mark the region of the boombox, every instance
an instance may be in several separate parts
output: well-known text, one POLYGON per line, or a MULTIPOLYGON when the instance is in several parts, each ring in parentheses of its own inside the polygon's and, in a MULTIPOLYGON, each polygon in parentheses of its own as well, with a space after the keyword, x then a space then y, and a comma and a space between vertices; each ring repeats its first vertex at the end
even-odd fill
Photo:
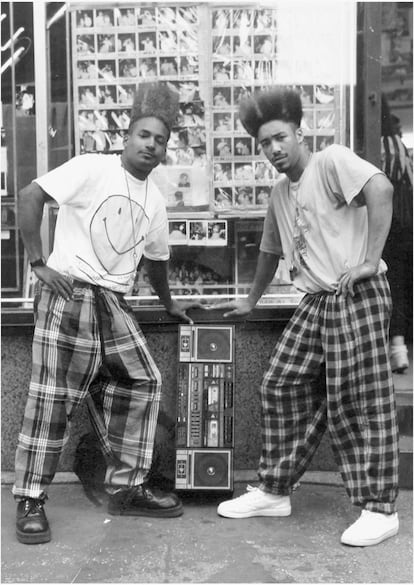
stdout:
POLYGON ((234 326, 209 326, 181 325, 179 335, 179 353, 176 434, 177 461, 176 470, 176 488, 187 490, 232 490, 232 451, 234 444, 234 326))
POLYGON ((179 361, 184 362, 200 361, 203 362, 223 362, 227 363, 234 362, 234 350, 233 346, 234 328, 231 326, 205 326, 183 325, 180 328, 179 361))
POLYGON ((180 363, 178 367, 178 385, 176 431, 176 448, 189 447, 193 448, 208 447, 233 447, 233 385, 234 373, 233 364, 191 363, 180 363))
POLYGON ((187 490, 221 490, 225 491, 233 489, 232 456, 232 451, 228 449, 178 449, 176 453, 176 478, 175 483, 176 489, 187 490))

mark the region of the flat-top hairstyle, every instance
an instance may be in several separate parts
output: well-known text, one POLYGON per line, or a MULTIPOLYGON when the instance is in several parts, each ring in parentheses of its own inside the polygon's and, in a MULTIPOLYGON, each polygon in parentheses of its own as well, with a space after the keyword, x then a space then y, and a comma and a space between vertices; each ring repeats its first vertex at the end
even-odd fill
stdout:
POLYGON ((302 119, 302 106, 300 94, 295 90, 283 87, 274 87, 260 92, 256 92, 251 96, 245 98, 241 101, 239 114, 241 122, 248 133, 256 139, 261 126, 266 123, 273 120, 281 120, 285 122, 292 123, 299 127, 302 119))
POLYGON ((179 110, 179 94, 177 90, 169 84, 160 82, 139 83, 138 89, 134 96, 133 104, 131 110, 130 129, 137 120, 147 117, 154 117, 162 121, 170 133, 176 122, 179 110))

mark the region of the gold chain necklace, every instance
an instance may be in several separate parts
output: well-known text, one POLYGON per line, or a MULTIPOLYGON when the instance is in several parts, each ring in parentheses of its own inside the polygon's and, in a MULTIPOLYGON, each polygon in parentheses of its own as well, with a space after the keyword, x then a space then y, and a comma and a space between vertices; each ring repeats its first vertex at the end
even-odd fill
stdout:
MULTIPOLYGON (((132 230, 133 244, 133 260, 135 268, 137 265, 137 259, 136 246, 141 242, 137 242, 135 228, 135 222, 133 216, 132 203, 132 199, 130 191, 129 183, 126 170, 124 166, 122 166, 124 173, 125 181, 127 189, 129 202, 130 214, 132 230)), ((146 207, 148 191, 148 178, 146 178, 145 185, 145 194, 143 210, 146 216, 146 207)))

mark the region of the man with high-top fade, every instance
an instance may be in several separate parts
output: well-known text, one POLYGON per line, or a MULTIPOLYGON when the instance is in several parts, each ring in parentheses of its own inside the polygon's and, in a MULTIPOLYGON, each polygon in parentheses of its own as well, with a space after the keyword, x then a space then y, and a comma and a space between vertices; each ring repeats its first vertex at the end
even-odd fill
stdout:
POLYGON ((398 489, 398 429, 392 376, 388 355, 388 336, 391 302, 385 264, 381 256, 391 222, 393 189, 385 175, 373 165, 363 160, 346 147, 334 145, 314 154, 307 148, 301 128, 302 108, 300 96, 290 88, 273 88, 248 98, 241 104, 240 118, 248 133, 256 138, 263 152, 280 174, 273 189, 264 225, 256 273, 247 298, 214 306, 227 310, 223 316, 244 316, 250 313, 274 276, 281 254, 289 266, 292 283, 305 294, 275 346, 260 389, 262 412, 262 453, 259 466, 259 485, 241 496, 219 504, 218 513, 231 519, 255 516, 289 516, 291 512, 290 493, 307 468, 327 428, 337 463, 350 501, 362 509, 361 515, 341 536, 341 543, 356 546, 374 545, 396 534, 399 527, 396 505, 398 489), (319 385, 321 371, 325 372, 326 388, 319 385))
POLYGON ((32 268, 41 285, 35 299, 36 321, 33 342, 32 374, 26 408, 16 454, 16 472, 13 492, 18 503, 16 533, 19 541, 26 544, 49 542, 51 535, 44 508, 48 487, 54 477, 69 423, 80 403, 87 397, 92 421, 107 461, 105 484, 109 495, 108 510, 110 514, 164 517, 174 517, 183 514, 182 504, 175 494, 163 492, 149 486, 146 480, 152 461, 154 439, 161 395, 161 377, 138 324, 123 295, 131 290, 140 258, 144 256, 151 283, 169 314, 191 322, 185 311, 198 303, 180 303, 171 298, 168 282, 168 222, 164 199, 149 174, 164 159, 171 128, 178 111, 178 95, 165 84, 141 84, 132 107, 130 124, 122 155, 85 154, 74 158, 34 181, 19 193, 20 229, 32 268), (59 205, 53 250, 46 263, 43 258, 40 228, 44 205, 54 199, 59 205), (99 375, 101 391, 89 393, 92 382, 99 375))

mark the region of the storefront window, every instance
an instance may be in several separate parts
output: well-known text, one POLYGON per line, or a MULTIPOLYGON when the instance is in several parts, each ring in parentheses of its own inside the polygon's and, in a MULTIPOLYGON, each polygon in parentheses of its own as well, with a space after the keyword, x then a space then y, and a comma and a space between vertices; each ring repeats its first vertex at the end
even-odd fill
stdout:
MULTIPOLYGON (((349 144, 349 113, 345 106, 352 79, 352 9, 345 3, 334 9, 326 2, 318 17, 301 2, 299 11, 273 3, 227 8, 212 3, 188 5, 151 3, 144 6, 95 6, 86 4, 72 11, 72 26, 75 134, 75 152, 119 152, 129 124, 129 112, 133 93, 139 83, 156 79, 165 80, 175 86, 180 95, 180 116, 171 136, 166 163, 152 173, 165 197, 169 214, 171 254, 170 284, 174 294, 223 295, 244 294, 252 277, 259 247, 261 229, 275 173, 241 125, 238 116, 238 105, 243 95, 279 83, 295 86, 301 93, 304 106, 304 130, 310 151, 320 150, 334 142, 349 144)), ((136 302, 148 303, 152 292, 142 267, 138 272, 133 292, 136 302)), ((297 299, 282 264, 269 291, 291 293, 293 303, 297 299)))
MULTIPOLYGON (((263 222, 276 172, 264 157, 255 141, 244 130, 238 117, 238 106, 243 95, 277 84, 289 85, 301 92, 304 108, 303 127, 309 151, 319 151, 334 142, 352 146, 350 107, 354 82, 355 43, 354 4, 347 2, 312 2, 310 7, 304 2, 240 2, 238 7, 230 8, 217 2, 193 3, 104 3, 48 3, 48 18, 63 5, 68 10, 57 26, 68 28, 71 50, 62 29, 48 40, 60 50, 51 51, 49 78, 51 89, 49 135, 49 169, 74 155, 92 152, 105 154, 121 152, 133 94, 139 84, 150 80, 163 80, 173 85, 180 94, 180 114, 170 140, 165 164, 159 166, 152 175, 165 197, 168 212, 171 251, 170 285, 175 295, 195 294, 208 298, 245 294, 253 276, 263 222), (52 64, 59 52, 60 69, 52 64), (66 74, 62 75, 64 59, 67 64, 66 74)), ((273 299, 295 303, 298 299, 282 262, 269 291, 273 299)), ((140 266, 131 295, 137 305, 158 304, 144 271, 140 266)), ((52 243, 56 209, 50 209, 48 233, 52 243)))
POLYGON ((33 29, 32 2, 14 3, 3 2, 1 6, 2 59, 1 64, 2 93, 1 102, 1 249, 2 293, 6 296, 17 296, 22 292, 23 250, 17 225, 17 192, 36 175, 36 124, 34 96, 33 29))
POLYGON ((67 5, 63 2, 52 2, 47 4, 46 21, 46 27, 47 45, 49 49, 49 58, 47 75, 49 86, 48 123, 48 168, 53 169, 66 161, 74 155, 73 142, 73 134, 74 130, 72 108, 72 98, 70 84, 70 44, 67 33, 68 23, 67 5))
POLYGON ((382 89, 391 111, 399 119, 399 125, 405 145, 412 151, 414 142, 413 137, 413 8, 412 2, 385 2, 382 6, 382 32, 381 36, 382 58, 382 89))

